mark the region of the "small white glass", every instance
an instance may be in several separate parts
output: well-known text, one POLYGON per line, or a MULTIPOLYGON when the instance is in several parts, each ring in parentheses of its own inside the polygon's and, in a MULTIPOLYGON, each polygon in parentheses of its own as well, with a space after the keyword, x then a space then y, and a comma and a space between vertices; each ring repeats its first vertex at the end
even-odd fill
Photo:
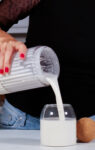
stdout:
POLYGON ((40 133, 41 145, 50 146, 67 146, 76 144, 76 118, 75 113, 72 106, 69 104, 64 104, 65 118, 65 120, 60 120, 59 117, 58 113, 57 106, 56 104, 47 104, 47 106, 46 104, 42 110, 40 117, 40 133))

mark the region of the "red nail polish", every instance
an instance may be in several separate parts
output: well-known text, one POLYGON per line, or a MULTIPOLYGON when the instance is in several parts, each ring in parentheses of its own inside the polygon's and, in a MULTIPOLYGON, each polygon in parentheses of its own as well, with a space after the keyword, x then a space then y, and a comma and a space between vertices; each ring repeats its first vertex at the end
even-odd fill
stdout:
POLYGON ((0 69, 0 74, 3 74, 4 70, 3 72, 3 69, 0 69))
POLYGON ((9 68, 7 67, 5 67, 5 72, 8 73, 9 72, 9 68))
POLYGON ((22 52, 20 55, 21 58, 24 58, 25 56, 22 52))

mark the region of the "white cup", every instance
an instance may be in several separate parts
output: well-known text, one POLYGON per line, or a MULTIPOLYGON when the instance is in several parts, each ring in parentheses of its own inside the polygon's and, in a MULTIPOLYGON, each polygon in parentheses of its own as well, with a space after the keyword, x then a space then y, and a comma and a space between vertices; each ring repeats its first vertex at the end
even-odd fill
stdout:
POLYGON ((4 94, 11 93, 19 91, 23 91, 24 90, 36 88, 46 86, 48 86, 49 83, 45 80, 45 76, 47 73, 56 74, 58 77, 60 71, 59 62, 57 57, 54 51, 50 48, 46 46, 39 46, 35 47, 28 49, 27 55, 25 60, 20 60, 18 53, 15 56, 13 60, 12 66, 11 69, 11 73, 10 71, 9 75, 0 77, 0 94, 4 94))
POLYGON ((48 146, 66 146, 75 145, 76 143, 76 119, 74 111, 71 105, 69 104, 64 104, 65 118, 65 120, 60 120, 58 115, 57 106, 56 104, 47 104, 49 105, 45 105, 42 111, 40 119, 40 133, 41 145, 48 146))

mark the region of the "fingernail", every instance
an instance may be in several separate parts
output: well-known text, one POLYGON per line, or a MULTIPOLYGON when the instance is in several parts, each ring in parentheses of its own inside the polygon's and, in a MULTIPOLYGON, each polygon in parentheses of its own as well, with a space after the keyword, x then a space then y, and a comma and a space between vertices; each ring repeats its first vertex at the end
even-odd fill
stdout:
POLYGON ((0 74, 3 74, 4 72, 4 70, 2 69, 0 69, 0 74))
POLYGON ((5 67, 5 72, 8 73, 9 72, 9 68, 7 67, 5 67))
POLYGON ((22 52, 20 55, 21 58, 24 58, 25 56, 22 52))

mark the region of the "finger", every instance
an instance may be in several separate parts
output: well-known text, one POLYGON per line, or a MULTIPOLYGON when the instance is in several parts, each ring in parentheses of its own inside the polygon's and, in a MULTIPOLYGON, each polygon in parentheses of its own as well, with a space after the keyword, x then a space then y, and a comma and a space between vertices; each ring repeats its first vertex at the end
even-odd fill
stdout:
POLYGON ((25 43, 19 42, 14 42, 14 47, 17 48, 15 49, 19 51, 19 55, 20 59, 25 59, 27 50, 27 47, 23 44, 25 43))
POLYGON ((4 63, 4 55, 3 52, 2 54, 0 50, 0 75, 3 75, 4 71, 4 67, 3 69, 4 63))
POLYGON ((6 50, 4 62, 4 70, 5 74, 8 74, 10 71, 12 60, 14 53, 15 52, 12 46, 13 45, 8 44, 6 50))
POLYGON ((3 76, 4 72, 4 60, 6 49, 6 45, 8 44, 5 43, 4 42, 0 48, 0 74, 2 74, 3 76))

